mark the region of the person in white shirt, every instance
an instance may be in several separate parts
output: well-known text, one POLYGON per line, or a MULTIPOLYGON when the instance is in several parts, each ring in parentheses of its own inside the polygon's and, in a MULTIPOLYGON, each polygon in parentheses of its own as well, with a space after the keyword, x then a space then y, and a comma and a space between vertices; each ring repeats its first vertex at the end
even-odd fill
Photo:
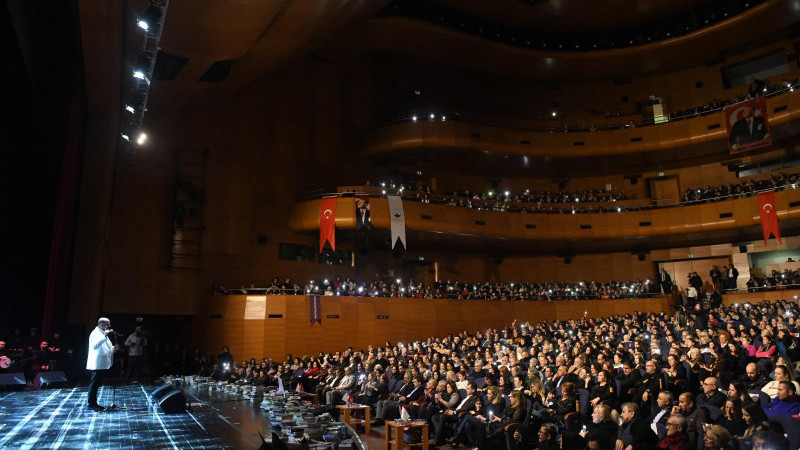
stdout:
POLYGON ((91 378, 88 389, 88 407, 96 411, 104 411, 105 408, 97 404, 97 393, 102 382, 102 378, 105 371, 111 367, 113 360, 113 352, 119 348, 113 345, 107 335, 114 333, 110 327, 111 323, 109 318, 101 317, 98 321, 98 325, 91 333, 89 339, 87 364, 86 369, 91 371, 91 378))

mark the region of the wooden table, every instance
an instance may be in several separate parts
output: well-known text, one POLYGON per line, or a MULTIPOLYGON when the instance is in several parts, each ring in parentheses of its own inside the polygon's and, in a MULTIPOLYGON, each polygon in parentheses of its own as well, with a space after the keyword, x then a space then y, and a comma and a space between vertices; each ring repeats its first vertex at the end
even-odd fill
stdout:
POLYGON ((336 408, 342 411, 342 421, 348 424, 355 430, 357 425, 364 425, 365 434, 370 435, 370 417, 371 413, 369 405, 362 405, 358 404, 348 405, 344 405, 337 405, 336 408), (355 416, 361 411, 363 417, 359 418, 355 416))
POLYGON ((424 450, 428 450, 429 446, 428 429, 428 425, 426 421, 418 422, 410 422, 402 424, 399 424, 395 421, 387 421, 385 424, 385 438, 386 450, 390 450, 392 445, 397 450, 402 450, 405 444, 410 447, 420 447, 424 450), (407 429, 413 429, 416 428, 421 428, 421 441, 417 443, 406 444, 403 438, 403 432, 407 429), (395 433, 391 433, 393 429, 395 433))

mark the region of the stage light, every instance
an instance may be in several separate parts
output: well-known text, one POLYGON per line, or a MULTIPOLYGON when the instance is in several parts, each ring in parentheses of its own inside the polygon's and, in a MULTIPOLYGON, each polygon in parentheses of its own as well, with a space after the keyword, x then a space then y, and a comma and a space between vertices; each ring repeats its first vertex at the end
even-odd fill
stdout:
POLYGON ((129 142, 130 142, 130 137, 129 135, 125 133, 121 133, 121 137, 125 140, 129 142))
POLYGON ((124 109, 132 114, 136 113, 135 112, 135 109, 131 106, 130 105, 126 105, 124 109))
POLYGON ((151 26, 156 23, 161 16, 161 9, 156 6, 151 4, 145 11, 137 20, 137 26, 146 31, 148 31, 151 26))
POLYGON ((139 56, 137 63, 134 67, 132 72, 133 77, 144 81, 149 83, 148 76, 151 66, 151 60, 144 56, 139 56))
POLYGON ((137 144, 142 145, 146 142, 147 138, 148 137, 146 133, 142 132, 141 132, 137 138, 137 144))

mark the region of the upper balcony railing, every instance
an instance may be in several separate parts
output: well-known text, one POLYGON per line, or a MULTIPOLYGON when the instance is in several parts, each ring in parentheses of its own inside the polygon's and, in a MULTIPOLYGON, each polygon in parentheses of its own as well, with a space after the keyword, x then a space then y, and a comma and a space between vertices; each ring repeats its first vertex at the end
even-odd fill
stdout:
MULTIPOLYGON (((447 113, 411 115, 381 125, 369 136, 365 152, 369 154, 380 154, 417 148, 455 148, 533 156, 570 157, 619 155, 683 147, 714 141, 724 140, 726 136, 723 111, 726 106, 734 101, 708 105, 671 116, 659 123, 651 119, 623 124, 592 126, 581 125, 577 126, 526 126, 458 113, 447 113)), ((800 118, 800 98, 795 91, 793 84, 769 90, 765 93, 769 124, 773 129, 800 118)), ((796 134, 790 131, 783 132, 778 129, 774 134, 778 138, 796 134)))

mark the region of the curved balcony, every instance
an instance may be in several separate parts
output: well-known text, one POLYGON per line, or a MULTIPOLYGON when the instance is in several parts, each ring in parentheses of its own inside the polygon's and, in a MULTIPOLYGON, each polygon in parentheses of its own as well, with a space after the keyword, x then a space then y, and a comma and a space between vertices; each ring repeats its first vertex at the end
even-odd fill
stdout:
MULTIPOLYGON (((720 111, 711 114, 649 126, 581 132, 568 132, 538 131, 477 122, 449 116, 445 119, 412 121, 388 125, 371 132, 364 152, 369 155, 380 155, 420 149, 429 151, 442 150, 456 150, 491 151, 511 155, 564 158, 569 157, 591 157, 627 155, 711 144, 715 153, 727 148, 724 113, 720 111)), ((769 121, 775 141, 800 133, 800 125, 794 123, 800 116, 800 90, 788 92, 766 99, 769 121)))
MULTIPOLYGON (((466 244, 474 248, 484 247, 491 249, 511 251, 535 250, 542 251, 563 249, 565 245, 581 246, 581 250, 598 251, 629 248, 643 249, 757 239, 760 235, 759 199, 755 196, 695 205, 668 207, 645 210, 587 214, 533 214, 480 210, 403 200, 403 204, 410 247, 416 242, 435 243, 447 246, 466 244)), ((778 215, 784 235, 798 228, 800 216, 800 190, 790 189, 776 193, 778 215)), ((319 230, 320 199, 298 202, 294 207, 290 219, 290 229, 297 232, 315 232, 319 230)), ((371 201, 371 219, 374 233, 390 230, 388 202, 384 197, 373 197, 371 201)), ((339 197, 337 201, 336 227, 340 230, 353 230, 355 226, 355 208, 353 197, 339 197)))

